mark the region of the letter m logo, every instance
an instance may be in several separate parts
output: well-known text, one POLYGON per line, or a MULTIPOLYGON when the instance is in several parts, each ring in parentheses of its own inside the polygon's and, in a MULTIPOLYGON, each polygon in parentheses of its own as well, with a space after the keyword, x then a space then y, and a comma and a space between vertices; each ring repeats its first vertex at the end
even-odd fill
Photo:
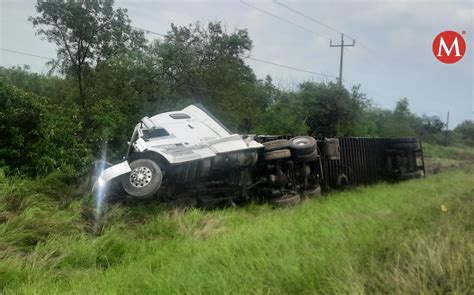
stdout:
POLYGON ((458 40, 457 36, 451 44, 451 46, 448 50, 448 47, 443 37, 441 37, 440 40, 438 52, 437 56, 439 57, 443 56, 442 53, 443 49, 447 56, 450 56, 453 49, 454 47, 455 51, 455 56, 457 57, 461 56, 459 46, 458 40))
MULTIPOLYGON (((444 31, 437 35, 433 42, 432 47, 433 53, 440 62, 449 64, 457 62, 462 59, 465 53, 466 49, 466 44, 463 36, 455 31, 444 31)), ((462 34, 465 34, 464 30, 462 34)))

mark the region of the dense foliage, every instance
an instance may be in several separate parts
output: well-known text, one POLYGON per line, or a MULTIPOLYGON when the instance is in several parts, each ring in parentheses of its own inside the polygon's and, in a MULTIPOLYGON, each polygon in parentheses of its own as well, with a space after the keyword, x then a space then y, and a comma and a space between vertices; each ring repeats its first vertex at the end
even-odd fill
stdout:
MULTIPOLYGON (((406 98, 400 99, 393 111, 376 108, 357 85, 350 90, 333 83, 303 82, 294 90, 282 90, 275 87, 270 76, 260 81, 245 61, 253 46, 246 30, 228 31, 218 22, 205 25, 198 23, 182 27, 173 25, 163 40, 146 41, 143 33, 132 28, 126 10, 114 7, 113 1, 60 2, 39 1, 37 5, 38 16, 30 18, 38 33, 57 46, 57 59, 49 76, 32 73, 26 68, 0 68, 0 158, 8 173, 23 172, 29 175, 42 175, 58 169, 73 169, 81 173, 105 146, 112 161, 122 156, 134 125, 144 116, 181 108, 192 103, 202 103, 232 130, 240 133, 295 134, 309 134, 319 136, 418 136, 433 143, 444 143, 444 124, 438 117, 418 116, 411 112, 406 98)), ((453 141, 474 143, 473 122, 467 121, 448 134, 453 141)))
POLYGON ((0 157, 9 168, 6 173, 20 172, 32 175, 39 174, 46 174, 60 168, 66 169, 81 170, 89 165, 91 160, 91 154, 87 145, 81 140, 80 135, 83 129, 82 124, 77 115, 77 107, 73 106, 66 107, 53 102, 50 98, 42 97, 32 93, 24 91, 6 83, 3 79, 0 79, 0 157))

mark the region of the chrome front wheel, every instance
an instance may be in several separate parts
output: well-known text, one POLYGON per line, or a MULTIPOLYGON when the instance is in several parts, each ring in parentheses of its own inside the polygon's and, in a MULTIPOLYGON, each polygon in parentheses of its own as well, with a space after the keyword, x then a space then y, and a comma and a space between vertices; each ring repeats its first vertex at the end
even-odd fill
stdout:
POLYGON ((122 175, 121 180, 122 185, 127 194, 135 198, 143 199, 153 197, 157 192, 161 185, 163 176, 161 169, 157 163, 152 160, 148 159, 139 159, 130 163, 131 172, 126 174, 122 175))

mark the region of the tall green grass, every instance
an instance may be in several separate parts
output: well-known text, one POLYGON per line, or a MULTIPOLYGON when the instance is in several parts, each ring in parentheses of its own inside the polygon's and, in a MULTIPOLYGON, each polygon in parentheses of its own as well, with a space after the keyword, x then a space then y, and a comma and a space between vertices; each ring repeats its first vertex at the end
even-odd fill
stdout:
POLYGON ((444 171, 463 168, 464 167, 472 166, 474 163, 474 147, 464 146, 448 146, 434 145, 426 143, 423 146, 425 158, 425 169, 427 174, 430 175, 439 173, 440 171, 444 171))
POLYGON ((446 146, 424 143, 423 146, 425 157, 432 158, 452 159, 461 160, 474 160, 474 147, 462 146, 446 146))
POLYGON ((256 205, 212 211, 189 210, 185 212, 164 210, 152 203, 134 206, 110 205, 104 218, 102 236, 91 234, 94 221, 89 199, 82 198, 78 186, 67 185, 53 176, 48 180, 37 181, 0 179, 0 292, 7 294, 60 294, 64 293, 93 294, 243 293, 322 293, 448 293, 467 294, 473 290, 474 236, 474 191, 472 170, 446 172, 429 178, 395 184, 380 184, 312 199, 294 208, 277 210, 256 205), (444 204, 448 211, 440 210, 444 204))

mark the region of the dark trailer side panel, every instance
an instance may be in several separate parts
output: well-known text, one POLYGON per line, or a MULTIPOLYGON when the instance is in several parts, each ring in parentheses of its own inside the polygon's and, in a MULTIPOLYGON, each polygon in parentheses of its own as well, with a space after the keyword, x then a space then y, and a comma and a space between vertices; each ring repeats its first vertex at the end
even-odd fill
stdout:
POLYGON ((339 187, 340 175, 346 175, 350 184, 367 184, 391 178, 387 166, 387 150, 389 149, 390 139, 374 138, 348 137, 346 138, 339 138, 340 159, 331 159, 324 154, 325 149, 323 140, 318 141, 321 153, 321 164, 323 171, 323 181, 325 185, 332 187, 339 187))
MULTIPOLYGON (((326 188, 330 187, 335 188, 341 187, 341 182, 346 178, 349 185, 368 184, 383 181, 401 180, 403 175, 424 175, 424 163, 423 152, 421 142, 417 140, 419 147, 415 149, 393 149, 393 141, 402 140, 407 138, 380 138, 358 137, 337 137, 335 138, 317 138, 319 154, 319 160, 321 172, 320 178, 321 182, 326 188), (336 157, 329 155, 327 147, 330 141, 338 143, 338 156, 336 157)), ((266 142, 279 139, 289 139, 293 137, 289 135, 280 135, 278 136, 257 136, 257 141, 262 142, 266 142)))

